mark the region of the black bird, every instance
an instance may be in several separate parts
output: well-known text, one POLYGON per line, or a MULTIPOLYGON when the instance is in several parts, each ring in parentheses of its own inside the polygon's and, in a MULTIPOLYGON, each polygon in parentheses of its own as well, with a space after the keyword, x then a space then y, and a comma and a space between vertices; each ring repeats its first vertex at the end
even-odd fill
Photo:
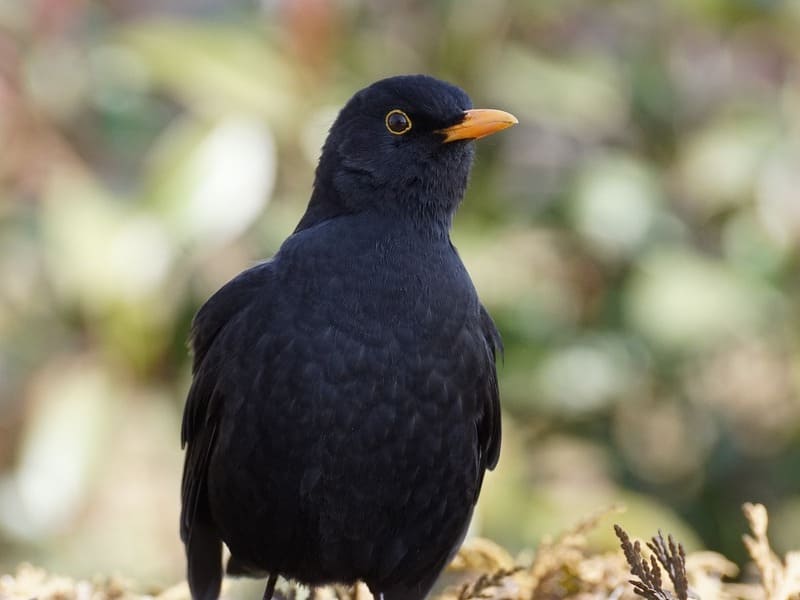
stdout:
POLYGON ((198 600, 215 600, 220 592, 222 541, 230 548, 229 575, 269 576, 265 598, 270 599, 278 574, 311 585, 365 581, 375 596, 387 600, 422 600, 463 539, 486 471, 498 462, 501 430, 495 355, 502 348, 499 335, 449 237, 452 218, 466 187, 475 149, 471 141, 513 125, 518 120, 501 110, 472 110, 470 98, 459 88, 424 75, 390 77, 357 92, 340 112, 324 144, 309 205, 298 226, 272 259, 243 272, 215 293, 198 312, 192 325, 193 379, 183 416, 182 441, 186 450, 182 489, 181 537, 186 547, 191 595, 198 600))

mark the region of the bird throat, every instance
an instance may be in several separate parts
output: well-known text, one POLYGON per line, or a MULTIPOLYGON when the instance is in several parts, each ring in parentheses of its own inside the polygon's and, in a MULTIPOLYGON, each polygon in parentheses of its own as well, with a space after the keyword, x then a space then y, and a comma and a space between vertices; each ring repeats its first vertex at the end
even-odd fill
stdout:
POLYGON ((371 212, 384 215, 397 220, 408 221, 421 232, 434 237, 447 236, 452 224, 453 217, 463 198, 467 186, 472 160, 472 148, 468 147, 464 153, 454 153, 435 163, 402 174, 394 185, 385 182, 379 175, 355 169, 326 169, 324 155, 317 170, 313 191, 308 206, 295 231, 300 231, 332 218, 362 212, 371 212))

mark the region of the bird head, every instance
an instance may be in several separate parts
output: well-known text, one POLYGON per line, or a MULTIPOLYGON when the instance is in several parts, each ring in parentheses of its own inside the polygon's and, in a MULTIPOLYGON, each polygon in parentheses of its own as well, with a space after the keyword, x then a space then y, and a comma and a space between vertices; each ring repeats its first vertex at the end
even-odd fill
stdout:
POLYGON ((365 211, 412 218, 421 223, 449 225, 452 215, 464 194, 474 153, 472 141, 514 125, 518 119, 500 110, 473 109, 470 98, 458 87, 425 75, 409 75, 383 79, 356 93, 342 109, 330 130, 318 165, 311 202, 297 230, 339 215, 365 211))

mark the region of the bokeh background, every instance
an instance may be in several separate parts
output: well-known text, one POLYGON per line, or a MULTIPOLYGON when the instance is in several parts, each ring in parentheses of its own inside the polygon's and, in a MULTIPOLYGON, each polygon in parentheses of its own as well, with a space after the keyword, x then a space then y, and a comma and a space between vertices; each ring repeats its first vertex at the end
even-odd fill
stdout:
MULTIPOLYGON (((772 538, 778 550, 800 546, 800 259, 800 3, 796 0, 509 1, 155 0, 0 0, 0 573, 25 560, 68 574, 119 573, 150 587, 172 584, 183 575, 182 549, 177 536, 180 416, 190 374, 185 342, 191 317, 202 301, 237 272, 276 251, 305 208, 320 147, 336 111, 354 91, 383 76, 420 71, 457 83, 481 106, 506 109, 519 116, 520 126, 480 142, 470 189, 452 235, 507 343, 501 374, 505 436, 500 468, 487 479, 474 530, 518 551, 607 504, 624 503, 629 511, 617 518, 635 535, 671 530, 690 548, 707 547, 742 560, 740 503, 762 501, 771 509, 772 538)), ((595 543, 612 546, 609 529, 595 543)))

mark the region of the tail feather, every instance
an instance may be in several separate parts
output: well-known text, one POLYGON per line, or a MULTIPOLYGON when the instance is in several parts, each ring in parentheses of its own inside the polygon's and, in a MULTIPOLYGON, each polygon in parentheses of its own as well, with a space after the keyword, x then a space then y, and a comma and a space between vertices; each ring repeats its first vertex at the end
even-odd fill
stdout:
POLYGON ((191 531, 186 542, 186 551, 188 566, 188 581, 193 600, 217 600, 220 593, 222 577, 222 543, 216 530, 207 520, 196 518, 191 527, 191 531))

